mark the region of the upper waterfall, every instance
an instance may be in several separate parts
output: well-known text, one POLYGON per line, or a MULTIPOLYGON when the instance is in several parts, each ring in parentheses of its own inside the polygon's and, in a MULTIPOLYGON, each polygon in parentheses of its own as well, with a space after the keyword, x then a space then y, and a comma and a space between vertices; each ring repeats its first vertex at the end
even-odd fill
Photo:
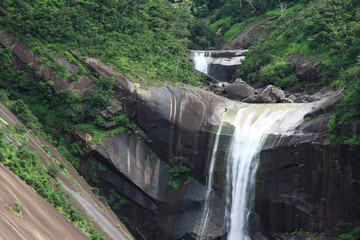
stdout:
POLYGON ((243 49, 239 50, 191 50, 189 54, 190 59, 193 61, 194 67, 197 70, 203 73, 211 76, 220 81, 227 81, 231 80, 233 74, 236 70, 238 66, 245 57, 244 54, 249 50, 243 49))
POLYGON ((199 71, 203 73, 208 74, 209 72, 209 65, 210 65, 212 60, 211 53, 212 52, 195 52, 194 55, 193 64, 194 62, 194 68, 199 71))

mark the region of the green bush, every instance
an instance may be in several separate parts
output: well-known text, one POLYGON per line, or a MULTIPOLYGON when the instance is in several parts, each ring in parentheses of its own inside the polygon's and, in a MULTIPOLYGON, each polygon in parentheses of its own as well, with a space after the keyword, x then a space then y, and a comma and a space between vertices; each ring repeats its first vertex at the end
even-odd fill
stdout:
POLYGON ((21 125, 17 123, 16 122, 15 129, 18 134, 22 134, 26 133, 26 129, 21 125))
POLYGON ((168 182, 170 186, 176 189, 179 187, 180 183, 184 181, 184 185, 185 184, 189 183, 192 179, 191 174, 190 176, 191 171, 189 168, 182 166, 178 166, 180 167, 174 167, 170 169, 171 176, 170 177, 169 182, 168 182))
POLYGON ((22 212, 24 207, 23 204, 21 204, 18 202, 16 200, 13 207, 10 207, 10 211, 11 211, 17 215, 21 217, 22 217, 22 212))
POLYGON ((293 63, 286 62, 282 60, 273 60, 272 62, 265 66, 260 69, 259 76, 259 80, 262 82, 269 84, 274 84, 282 88, 285 88, 294 85, 299 82, 295 75, 295 67, 293 63))
POLYGON ((55 164, 51 164, 51 165, 47 167, 47 174, 53 178, 55 179, 57 178, 59 174, 59 170, 57 168, 55 164))
POLYGON ((352 223, 351 223, 340 221, 337 225, 335 229, 338 235, 339 236, 333 239, 336 240, 356 240, 360 239, 360 226, 353 228, 353 227, 352 223))

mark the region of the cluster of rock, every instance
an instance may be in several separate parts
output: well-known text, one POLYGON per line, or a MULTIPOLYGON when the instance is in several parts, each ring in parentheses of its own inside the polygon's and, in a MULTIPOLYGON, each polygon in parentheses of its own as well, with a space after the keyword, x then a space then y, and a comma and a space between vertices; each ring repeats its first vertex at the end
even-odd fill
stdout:
POLYGON ((211 84, 209 88, 217 95, 223 96, 233 100, 240 101, 248 103, 301 103, 312 102, 318 100, 313 97, 308 95, 296 96, 287 94, 279 88, 272 85, 268 85, 263 88, 256 89, 245 82, 239 78, 232 83, 223 82, 211 84))

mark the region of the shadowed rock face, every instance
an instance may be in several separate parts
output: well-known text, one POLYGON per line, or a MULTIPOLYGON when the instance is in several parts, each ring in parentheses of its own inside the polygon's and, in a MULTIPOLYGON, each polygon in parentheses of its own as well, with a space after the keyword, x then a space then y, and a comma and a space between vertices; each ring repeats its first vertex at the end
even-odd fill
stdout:
MULTIPOLYGON (((97 76, 115 77, 114 89, 116 98, 121 101, 128 114, 145 134, 141 137, 147 141, 138 141, 134 136, 122 135, 107 139, 103 146, 91 146, 91 151, 87 160, 82 161, 81 172, 85 177, 93 177, 88 159, 96 159, 111 166, 112 171, 97 173, 101 193, 108 197, 111 188, 115 189, 123 196, 131 201, 130 206, 126 205, 117 212, 119 217, 126 216, 129 220, 129 224, 139 238, 156 239, 169 239, 180 238, 187 234, 193 234, 200 206, 205 197, 205 189, 204 185, 191 182, 185 186, 181 185, 178 190, 169 187, 168 182, 170 174, 168 165, 174 165, 173 156, 184 156, 184 165, 190 168, 193 174, 199 182, 205 183, 207 157, 213 132, 212 128, 219 124, 222 114, 229 108, 233 108, 242 104, 217 96, 212 93, 188 87, 174 87, 167 85, 160 88, 152 88, 148 90, 139 89, 136 84, 131 83, 127 78, 116 73, 111 66, 102 65, 97 59, 88 59, 83 63, 97 76)), ((13 46, 12 54, 13 64, 16 68, 26 71, 30 77, 37 81, 41 80, 48 81, 54 73, 50 70, 42 73, 41 77, 35 74, 36 70, 43 69, 39 57, 31 53, 23 43, 17 42, 13 35, 1 33, 0 38, 0 43, 3 48, 13 46)), ((78 94, 82 94, 86 89, 94 87, 87 77, 81 77, 76 83, 68 80, 56 80, 52 86, 55 92, 71 88, 78 90, 78 94)), ((88 145, 90 137, 87 133, 75 132, 74 136, 88 145)), ((77 71, 65 61, 55 57, 58 63, 62 64, 70 70, 77 71)), ((216 236, 224 235, 224 230, 220 227, 214 230, 216 236)), ((71 52, 75 57, 77 53, 71 52)))
MULTIPOLYGON (((114 170, 110 173, 96 173, 105 193, 113 187, 131 201, 131 207, 127 206, 118 210, 119 216, 126 215, 130 222, 130 226, 141 240, 145 235, 149 239, 181 239, 185 234, 194 234, 201 203, 205 200, 206 188, 203 184, 207 174, 207 159, 213 133, 213 126, 219 124, 221 115, 225 112, 227 107, 235 107, 238 103, 222 98, 211 93, 187 87, 174 87, 167 85, 163 87, 146 90, 138 89, 132 92, 121 86, 129 86, 118 77, 116 94, 120 100, 124 98, 124 106, 128 113, 145 133, 147 141, 139 141, 133 136, 123 135, 107 138, 102 146, 92 146, 92 151, 89 157, 111 165, 114 170), (200 183, 191 182, 185 186, 182 185, 176 190, 169 186, 170 168, 174 163, 173 156, 183 156, 185 165, 191 169, 193 174, 200 183)), ((214 229, 214 236, 224 236, 224 230, 221 225, 214 229)), ((84 161, 81 173, 91 178, 88 167, 84 161)), ((86 142, 86 135, 77 133, 77 137, 86 142)), ((223 212, 216 216, 218 223, 223 220, 223 212)), ((218 206, 224 206, 223 199, 218 199, 218 206)))
POLYGON ((171 163, 171 158, 175 156, 182 156, 187 157, 190 168, 202 173, 204 169, 196 168, 203 166, 206 158, 208 153, 208 147, 211 135, 213 134, 212 127, 219 124, 221 116, 227 109, 241 106, 242 104, 216 95, 210 92, 184 86, 180 87, 175 87, 165 84, 162 88, 154 87, 147 90, 140 89, 134 84, 129 81, 126 77, 117 75, 110 66, 106 66, 93 59, 88 59, 88 66, 93 72, 101 76, 113 76, 116 80, 114 87, 116 98, 123 103, 128 114, 146 134, 147 138, 147 144, 153 152, 157 154, 164 161, 171 163))
MULTIPOLYGON (((273 233, 285 233, 293 232, 299 229, 312 232, 324 232, 332 230, 340 220, 351 222, 358 221, 360 214, 360 208, 358 202, 360 195, 359 181, 360 177, 359 146, 353 147, 342 144, 326 144, 324 140, 326 136, 327 126, 330 116, 320 116, 310 121, 304 122, 289 136, 270 136, 261 154, 261 160, 257 180, 257 195, 256 210, 259 214, 264 229, 269 237, 273 233)), ((314 115, 324 111, 324 107, 319 106, 310 114, 314 115)), ((321 236, 321 239, 330 239, 330 237, 321 236)), ((291 239, 290 235, 283 239, 291 239)))
MULTIPOLYGON (((139 141, 133 136, 125 134, 105 139, 103 146, 95 145, 91 146, 92 150, 86 158, 87 160, 82 162, 81 169, 81 174, 85 177, 94 180, 94 172, 96 172, 97 179, 99 182, 100 194, 104 196, 109 196, 111 188, 115 190, 124 198, 131 201, 115 210, 120 218, 125 217, 127 218, 126 222, 129 226, 137 239, 179 239, 187 234, 191 234, 196 231, 195 227, 198 219, 200 205, 205 199, 206 186, 202 184, 192 181, 185 186, 182 183, 177 190, 169 186, 170 168, 166 163, 158 158, 143 141, 139 141), (104 172, 92 168, 90 163, 91 159, 107 164, 111 169, 104 172)), ((215 236, 222 236, 224 230, 220 226, 213 229, 215 236)), ((86 134, 76 130, 75 137, 86 141, 86 134)), ((223 218, 222 213, 215 217, 221 222, 223 218)), ((221 206, 222 200, 218 199, 218 202, 221 206)))

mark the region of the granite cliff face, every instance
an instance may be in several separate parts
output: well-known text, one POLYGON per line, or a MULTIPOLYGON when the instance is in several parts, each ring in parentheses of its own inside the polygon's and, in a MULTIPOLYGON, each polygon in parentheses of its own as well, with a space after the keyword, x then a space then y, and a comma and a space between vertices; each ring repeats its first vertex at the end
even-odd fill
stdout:
MULTIPOLYGON (((103 65, 95 60, 86 60, 90 69, 95 73, 101 76, 114 76, 117 81, 114 86, 116 98, 122 100, 128 114, 138 124, 140 139, 135 136, 123 135, 107 138, 102 146, 91 146, 92 150, 87 158, 93 158, 113 166, 113 173, 97 174, 105 192, 111 186, 116 189, 127 198, 131 200, 131 207, 127 206, 118 211, 127 215, 131 225, 139 238, 162 239, 179 239, 196 233, 196 225, 201 203, 205 200, 205 182, 207 171, 207 160, 215 127, 220 123, 221 116, 229 108, 234 108, 243 104, 217 96, 213 93, 187 87, 176 87, 165 85, 160 88, 140 89, 124 77, 115 75, 112 69, 108 66, 103 65), (181 165, 189 168, 198 183, 193 181, 185 186, 182 185, 176 190, 169 186, 170 168, 176 164, 176 157, 183 157, 181 165)), ((88 166, 85 161, 82 167, 82 174, 91 177, 88 166)), ((74 132, 75 137, 86 143, 85 133, 74 132)), ((216 236, 224 236, 224 230, 221 226, 214 230, 216 236)))

